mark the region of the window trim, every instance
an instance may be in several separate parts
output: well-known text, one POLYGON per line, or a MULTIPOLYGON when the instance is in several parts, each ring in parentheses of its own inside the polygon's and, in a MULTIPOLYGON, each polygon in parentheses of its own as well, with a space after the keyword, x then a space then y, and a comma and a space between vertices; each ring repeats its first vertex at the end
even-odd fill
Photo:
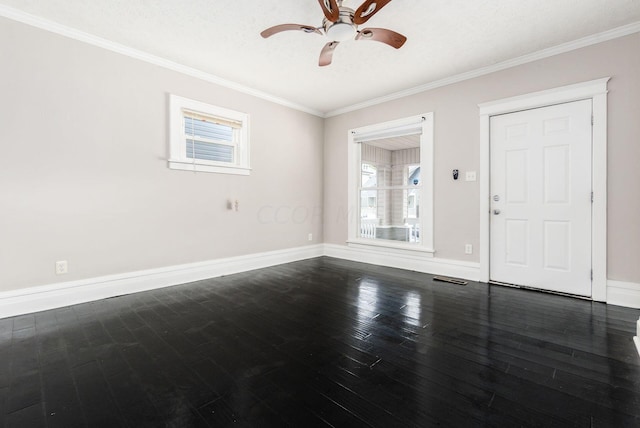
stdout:
POLYGON ((434 171, 433 153, 434 141, 434 116, 433 112, 423 114, 348 130, 348 203, 350 214, 348 224, 348 234, 347 245, 355 247, 367 246, 372 250, 378 248, 392 248, 396 250, 407 250, 407 255, 413 254, 417 251, 423 253, 428 257, 433 257, 434 227, 433 221, 434 171), (401 243, 397 241, 377 240, 359 238, 360 221, 359 217, 360 199, 359 191, 361 170, 361 154, 359 143, 362 141, 417 133, 421 129, 420 141, 421 193, 421 212, 420 217, 421 239, 420 243, 401 243))
POLYGON ((192 171, 244 175, 250 175, 249 115, 248 114, 175 95, 169 93, 169 154, 168 165, 170 169, 192 171), (236 122, 242 124, 238 128, 238 140, 234 145, 235 163, 219 162, 186 157, 186 137, 184 133, 184 111, 199 113, 208 116, 213 116, 231 122, 236 122))

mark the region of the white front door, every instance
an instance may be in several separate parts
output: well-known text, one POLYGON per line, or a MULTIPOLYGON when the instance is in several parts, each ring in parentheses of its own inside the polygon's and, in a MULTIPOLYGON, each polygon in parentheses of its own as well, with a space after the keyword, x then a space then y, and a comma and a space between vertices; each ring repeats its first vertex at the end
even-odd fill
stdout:
POLYGON ((592 123, 592 100, 585 100, 490 117, 491 176, 490 279, 499 282, 519 285, 591 297, 591 261, 592 123))

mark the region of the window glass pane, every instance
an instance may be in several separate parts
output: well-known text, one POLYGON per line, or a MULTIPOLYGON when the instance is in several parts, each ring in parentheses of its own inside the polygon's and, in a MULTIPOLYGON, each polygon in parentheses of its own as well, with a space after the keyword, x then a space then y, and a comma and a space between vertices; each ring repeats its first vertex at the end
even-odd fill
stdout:
POLYGON ((407 219, 415 219, 419 218, 420 196, 420 192, 416 189, 407 191, 406 207, 407 219))
POLYGON ((193 158, 197 159, 221 162, 232 163, 234 162, 234 150, 233 146, 197 141, 190 139, 186 139, 186 152, 187 158, 193 159, 193 158))
POLYGON ((361 169, 361 187, 378 187, 378 168, 374 165, 369 163, 363 162, 361 169))
POLYGON ((378 219, 378 195, 379 191, 375 190, 361 190, 361 219, 378 219))
POLYGON ((408 172, 407 177, 408 175, 407 185, 421 185, 420 178, 420 166, 416 165, 411 165, 406 168, 408 168, 408 172))
POLYGON ((184 118, 185 128, 185 134, 188 136, 192 136, 215 140, 231 142, 233 141, 233 129, 231 126, 221 125, 203 120, 186 117, 184 118))
POLYGON ((419 220, 420 210, 420 189, 390 189, 384 190, 366 189, 360 190, 360 237, 370 239, 382 239, 415 243, 420 242, 419 220))

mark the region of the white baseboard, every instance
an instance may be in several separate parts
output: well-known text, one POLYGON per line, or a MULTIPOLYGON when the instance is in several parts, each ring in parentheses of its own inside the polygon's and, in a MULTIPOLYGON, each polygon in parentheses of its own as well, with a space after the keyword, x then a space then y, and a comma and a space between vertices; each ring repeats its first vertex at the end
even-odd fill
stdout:
MULTIPOLYGON (((636 283, 611 280, 607 280, 607 298, 606 303, 608 304, 632 308, 640 308, 640 284, 636 283)), ((638 319, 637 324, 636 335, 633 339, 640 356, 640 319, 638 319)))
POLYGON ((0 318, 25 314, 108 298, 166 287, 211 278, 322 256, 324 249, 322 244, 253 254, 209 261, 100 277, 28 288, 0 293, 0 318))
POLYGON ((640 284, 636 283, 611 280, 607 280, 607 297, 606 302, 609 304, 640 309, 640 284))
POLYGON ((422 255, 409 256, 404 254, 397 254, 380 248, 357 248, 348 246, 331 244, 324 244, 325 249, 324 254, 330 257, 334 257, 347 260, 372 264, 409 270, 438 275, 442 275, 465 279, 473 281, 478 281, 480 277, 480 263, 458 261, 438 258, 426 254, 422 255))
MULTIPOLYGON (((0 318, 14 316, 145 291, 277 265, 302 260, 318 257, 323 255, 353 261, 478 281, 480 277, 480 267, 479 263, 443 259, 423 254, 411 256, 389 252, 375 248, 360 248, 331 244, 319 244, 310 246, 252 254, 209 261, 99 277, 9 291, 0 293, 0 318)), ((611 280, 607 281, 607 303, 632 308, 640 308, 640 284, 611 280)), ((639 338, 640 331, 635 339, 640 352, 639 338)))

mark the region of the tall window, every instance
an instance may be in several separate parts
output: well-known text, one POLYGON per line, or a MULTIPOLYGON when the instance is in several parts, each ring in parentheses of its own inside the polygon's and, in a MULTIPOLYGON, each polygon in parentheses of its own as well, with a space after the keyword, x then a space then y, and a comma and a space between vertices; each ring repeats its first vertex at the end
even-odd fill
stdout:
POLYGON ((171 94, 170 103, 170 152, 169 167, 173 169, 238 174, 245 175, 249 174, 248 115, 219 107, 180 97, 171 94))
POLYGON ((357 215, 349 221, 349 245, 364 245, 388 246, 429 252, 433 252, 433 114, 424 115, 352 130, 350 134, 349 162, 351 170, 349 176, 349 197, 357 215))

